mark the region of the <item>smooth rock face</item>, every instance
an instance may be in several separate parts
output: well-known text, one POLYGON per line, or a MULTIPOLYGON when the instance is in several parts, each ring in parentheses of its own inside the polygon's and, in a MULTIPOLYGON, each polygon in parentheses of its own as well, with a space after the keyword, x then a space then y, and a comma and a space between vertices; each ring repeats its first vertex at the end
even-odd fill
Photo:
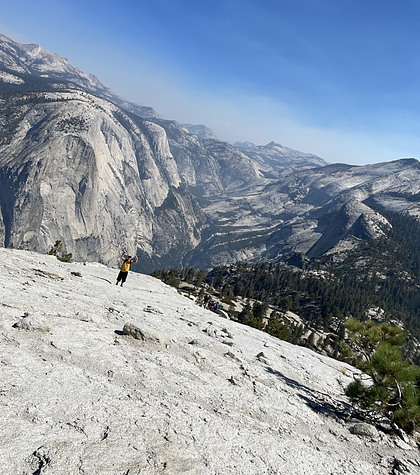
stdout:
POLYGON ((313 475, 322 473, 384 475, 399 467, 409 474, 419 473, 420 461, 419 451, 398 447, 395 438, 381 432, 374 441, 351 433, 342 413, 348 413, 350 407, 342 389, 353 379, 355 368, 277 339, 259 331, 222 318, 200 307, 152 277, 130 272, 124 288, 114 284, 118 270, 94 263, 62 263, 52 256, 0 248, 0 372, 0 465, 2 474, 51 475, 192 474, 269 474, 313 475), (126 324, 163 339, 165 343, 139 341, 121 331, 126 324), (48 332, 17 329, 13 324, 27 319, 48 324, 48 332), (226 339, 234 344, 226 347, 226 339))

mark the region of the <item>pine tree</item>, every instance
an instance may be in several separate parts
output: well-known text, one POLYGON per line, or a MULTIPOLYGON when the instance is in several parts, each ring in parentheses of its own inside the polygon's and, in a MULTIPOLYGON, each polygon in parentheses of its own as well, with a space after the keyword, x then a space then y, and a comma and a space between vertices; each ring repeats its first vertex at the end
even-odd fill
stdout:
POLYGON ((201 269, 198 273, 196 277, 195 283, 197 286, 201 286, 206 278, 207 274, 205 270, 201 269))
POLYGON ((71 262, 72 257, 72 253, 63 253, 63 245, 61 241, 62 240, 56 240, 55 244, 54 245, 50 250, 48 253, 49 255, 53 255, 59 260, 62 262, 71 262))
POLYGON ((372 384, 368 385, 359 380, 354 381, 346 388, 346 393, 352 401, 364 408, 378 411, 390 416, 392 421, 409 432, 420 426, 420 392, 418 384, 420 380, 420 368, 415 365, 410 365, 402 356, 402 348, 404 344, 404 336, 402 330, 398 328, 385 323, 377 324, 370 320, 363 323, 353 319, 349 319, 347 327, 351 338, 357 342, 361 357, 355 361, 357 367, 370 376, 372 384))
POLYGON ((53 255, 57 257, 58 254, 61 253, 63 248, 61 240, 56 240, 55 244, 54 245, 50 250, 48 253, 49 255, 53 255))

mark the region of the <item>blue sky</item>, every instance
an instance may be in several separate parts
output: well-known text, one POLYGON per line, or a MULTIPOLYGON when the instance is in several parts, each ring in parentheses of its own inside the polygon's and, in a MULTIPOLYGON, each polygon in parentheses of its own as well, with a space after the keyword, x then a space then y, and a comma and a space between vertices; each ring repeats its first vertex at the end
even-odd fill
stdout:
POLYGON ((72 65, 97 76, 103 83, 128 100, 153 107, 164 117, 183 122, 206 124, 221 138, 232 142, 248 140, 260 145, 273 141, 302 151, 315 153, 329 161, 362 164, 408 157, 420 158, 420 2, 416 0, 151 0, 144 1, 50 0, 25 1, 2 2, 0 9, 0 32, 21 43, 36 43, 67 58, 72 65))

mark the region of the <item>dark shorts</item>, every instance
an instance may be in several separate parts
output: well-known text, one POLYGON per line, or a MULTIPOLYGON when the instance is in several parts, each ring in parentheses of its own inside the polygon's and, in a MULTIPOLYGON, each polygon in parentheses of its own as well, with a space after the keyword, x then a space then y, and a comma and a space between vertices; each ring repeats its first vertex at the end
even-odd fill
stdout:
POLYGON ((122 283, 125 283, 127 278, 128 272, 124 272, 120 271, 117 278, 117 282, 122 281, 122 283))

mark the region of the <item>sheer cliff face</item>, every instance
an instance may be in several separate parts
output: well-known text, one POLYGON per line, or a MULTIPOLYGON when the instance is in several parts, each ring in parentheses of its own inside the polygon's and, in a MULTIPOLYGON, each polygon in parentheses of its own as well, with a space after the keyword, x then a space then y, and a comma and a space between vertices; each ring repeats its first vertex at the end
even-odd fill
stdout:
POLYGON ((110 263, 123 245, 135 252, 139 248, 147 255, 154 255, 157 260, 168 258, 175 252, 178 259, 198 244, 202 216, 190 194, 183 187, 163 129, 156 124, 143 120, 140 127, 132 122, 120 109, 108 102, 81 91, 21 95, 12 97, 2 103, 2 117, 8 114, 14 118, 14 130, 9 130, 9 135, 2 138, 3 143, 0 147, 0 165, 2 225, 0 229, 0 237, 6 246, 48 251, 55 240, 60 239, 78 259, 91 259, 100 256, 102 261, 110 263))
POLYGON ((0 104, 0 120, 5 126, 0 141, 0 203, 1 211, 0 240, 7 246, 47 252, 56 240, 61 240, 76 259, 97 260, 110 264, 123 246, 141 255, 144 271, 163 265, 178 265, 200 243, 203 226, 207 219, 190 190, 198 197, 230 192, 260 178, 260 173, 249 157, 227 143, 214 139, 201 140, 173 121, 154 119, 149 120, 124 111, 113 103, 68 85, 66 90, 42 92, 15 91, 5 95, 0 104))

